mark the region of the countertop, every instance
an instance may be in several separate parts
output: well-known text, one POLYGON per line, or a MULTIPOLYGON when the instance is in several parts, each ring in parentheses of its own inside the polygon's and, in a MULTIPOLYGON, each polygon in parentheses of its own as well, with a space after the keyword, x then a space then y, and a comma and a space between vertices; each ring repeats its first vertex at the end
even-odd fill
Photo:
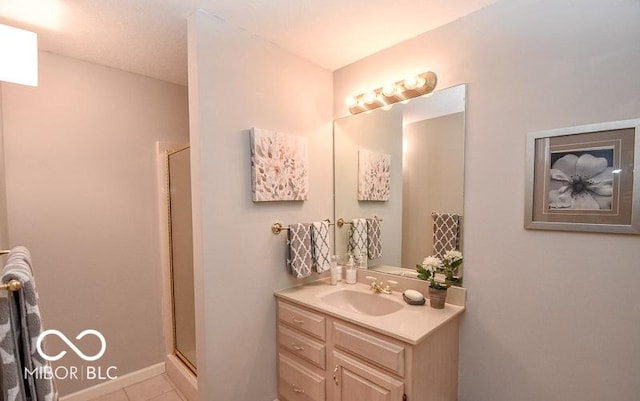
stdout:
POLYGON ((306 307, 353 323, 413 345, 418 344, 436 329, 457 316, 463 313, 465 307, 446 303, 444 309, 435 309, 430 307, 428 299, 425 305, 419 306, 409 305, 405 303, 400 292, 393 292, 393 294, 374 294, 365 283, 347 284, 343 281, 332 287, 325 279, 306 284, 277 291, 273 294, 278 298, 300 304, 306 307), (368 294, 373 297, 385 297, 404 306, 397 311, 383 316, 373 316, 356 311, 347 304, 336 306, 323 301, 324 296, 331 293, 346 290, 356 291, 368 294))

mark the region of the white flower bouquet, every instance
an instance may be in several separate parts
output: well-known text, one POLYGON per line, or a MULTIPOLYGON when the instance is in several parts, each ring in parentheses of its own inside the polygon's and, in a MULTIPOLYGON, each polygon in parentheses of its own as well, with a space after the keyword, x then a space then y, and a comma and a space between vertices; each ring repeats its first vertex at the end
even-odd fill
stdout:
POLYGON ((451 284, 460 281, 456 276, 459 267, 463 261, 463 256, 461 252, 456 250, 450 250, 445 253, 442 259, 434 256, 429 256, 425 258, 421 264, 416 265, 416 270, 418 273, 418 278, 430 282, 429 286, 434 289, 447 289, 451 284), (440 275, 444 276, 444 280, 438 277, 440 275))

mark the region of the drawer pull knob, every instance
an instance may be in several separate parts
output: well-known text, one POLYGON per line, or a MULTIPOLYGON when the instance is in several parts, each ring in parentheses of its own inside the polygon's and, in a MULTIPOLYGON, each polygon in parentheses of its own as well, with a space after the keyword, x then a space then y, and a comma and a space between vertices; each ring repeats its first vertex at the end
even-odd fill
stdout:
POLYGON ((304 394, 305 392, 305 391, 295 384, 292 385, 293 390, 295 393, 304 394))
POLYGON ((305 320, 299 319, 294 316, 293 318, 292 316, 292 321, 297 324, 303 324, 305 320))
POLYGON ((304 351, 304 347, 302 346, 297 345, 294 343, 292 343, 292 347, 297 351, 302 352, 300 351, 304 351))
POLYGON ((333 371, 333 380, 337 386, 338 384, 339 386, 339 381, 337 377, 337 374, 340 367, 341 366, 337 365, 336 366, 333 371))

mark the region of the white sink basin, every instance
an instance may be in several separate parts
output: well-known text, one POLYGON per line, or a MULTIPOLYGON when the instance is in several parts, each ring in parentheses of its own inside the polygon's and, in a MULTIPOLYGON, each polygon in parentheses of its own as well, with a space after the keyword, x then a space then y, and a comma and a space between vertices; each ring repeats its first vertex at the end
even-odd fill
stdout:
POLYGON ((403 308, 403 304, 383 294, 368 293, 351 290, 343 290, 321 295, 320 300, 330 306, 336 307, 345 310, 371 316, 381 316, 390 314, 398 311, 403 308))

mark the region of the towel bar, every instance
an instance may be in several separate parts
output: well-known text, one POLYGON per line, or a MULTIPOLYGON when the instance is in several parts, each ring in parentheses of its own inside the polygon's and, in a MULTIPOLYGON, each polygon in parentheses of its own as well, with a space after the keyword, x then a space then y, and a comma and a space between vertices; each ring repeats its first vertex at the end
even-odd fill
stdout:
POLYGON ((0 285, 0 289, 7 290, 12 292, 19 291, 21 288, 21 282, 17 280, 13 279, 14 280, 10 280, 7 284, 4 284, 0 285))
MULTIPOLYGON (((283 226, 281 223, 277 222, 271 226, 271 230, 273 234, 277 235, 281 233, 284 230, 289 230, 289 226, 283 226)), ((330 226, 335 224, 333 222, 332 224, 330 219, 326 219, 323 221, 328 222, 330 226)))
MULTIPOLYGON (((336 223, 336 225, 340 228, 342 228, 345 224, 350 225, 352 224, 352 222, 348 222, 343 219, 344 218, 339 218, 336 223)), ((376 218, 378 217, 376 216, 373 217, 379 220, 377 221, 383 221, 383 219, 376 218)))
POLYGON ((8 250, 0 250, 0 255, 5 255, 10 253, 12 251, 8 250))

